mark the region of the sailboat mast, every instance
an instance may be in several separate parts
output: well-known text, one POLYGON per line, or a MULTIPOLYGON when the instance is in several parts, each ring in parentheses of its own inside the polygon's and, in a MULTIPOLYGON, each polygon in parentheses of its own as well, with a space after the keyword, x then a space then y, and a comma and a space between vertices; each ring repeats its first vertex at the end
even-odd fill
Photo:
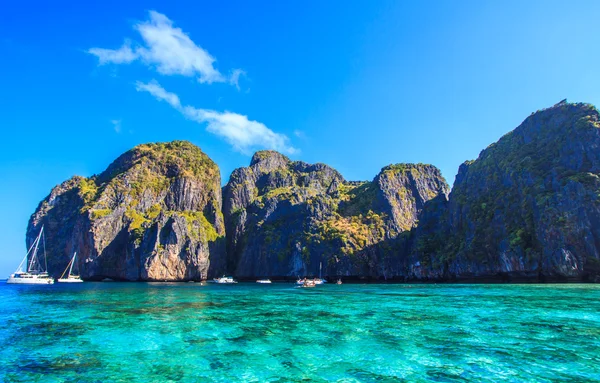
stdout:
POLYGON ((320 270, 319 279, 322 279, 322 262, 320 262, 320 270))
POLYGON ((35 245, 35 242, 37 241, 34 241, 28 250, 25 256, 19 265, 16 271, 17 272, 27 272, 27 270, 23 270, 23 268, 22 268, 25 263, 26 267, 28 265, 27 263, 28 257, 35 245))
POLYGON ((35 260, 36 260, 39 243, 40 238, 43 231, 43 227, 42 226, 42 230, 36 239, 34 243, 35 244, 33 253, 28 266, 27 272, 31 271, 35 260))
POLYGON ((69 272, 67 278, 69 278, 71 274, 77 253, 75 252, 73 257, 71 261, 71 266, 70 264, 69 272))
MULTIPOLYGON (((43 248, 44 252, 45 271, 46 272, 48 271, 47 262, 46 250, 45 245, 45 235, 42 234, 43 248)), ((43 225, 42 227, 42 232, 43 234, 43 225)))
POLYGON ((26 262, 29 252, 28 252, 24 259, 22 260, 17 269, 16 272, 23 272, 24 270, 22 268, 24 263, 26 262))

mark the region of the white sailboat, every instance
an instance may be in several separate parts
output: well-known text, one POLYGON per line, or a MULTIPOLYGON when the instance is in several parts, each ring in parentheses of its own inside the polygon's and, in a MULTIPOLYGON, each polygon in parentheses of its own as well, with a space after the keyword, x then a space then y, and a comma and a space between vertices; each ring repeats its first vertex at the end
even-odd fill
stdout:
POLYGON ((39 234, 23 259, 16 271, 8 278, 7 283, 12 284, 53 284, 54 280, 47 272, 47 264, 45 247, 44 228, 42 227, 39 234), (38 256, 38 253, 40 242, 42 243, 44 254, 44 266, 43 268, 38 256))
POLYGON ((315 279, 315 284, 319 285, 322 284, 326 283, 327 282, 323 279, 322 278, 322 262, 320 262, 320 266, 319 277, 318 279, 315 279))
MULTIPOLYGON (((310 279, 306 278, 300 278, 299 276, 295 284, 306 287, 305 285, 308 280, 312 283, 310 284, 320 285, 328 282, 324 279, 322 279, 322 262, 320 262, 320 265, 319 278, 310 279)), ((310 287, 314 287, 312 286, 307 286, 310 287)))
POLYGON ((79 275, 73 275, 72 273, 73 267, 75 263, 77 252, 75 252, 65 270, 61 276, 57 281, 57 282, 62 283, 76 283, 83 282, 79 275), (64 278, 65 274, 67 274, 67 278, 64 278))

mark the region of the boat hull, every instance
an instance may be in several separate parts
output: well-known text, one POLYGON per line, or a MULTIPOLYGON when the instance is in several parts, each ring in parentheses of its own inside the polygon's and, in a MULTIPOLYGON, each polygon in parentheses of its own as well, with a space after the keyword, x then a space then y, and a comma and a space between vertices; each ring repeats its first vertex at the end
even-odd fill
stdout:
POLYGON ((9 284, 19 284, 40 285, 44 285, 53 284, 54 280, 50 278, 47 277, 39 278, 37 276, 27 277, 26 278, 20 277, 16 277, 12 276, 10 277, 9 277, 6 283, 9 284))
POLYGON ((68 278, 66 279, 58 279, 57 282, 62 283, 81 283, 84 281, 80 279, 68 278))
POLYGON ((231 277, 226 277, 224 276, 220 278, 214 278, 213 281, 214 283, 223 284, 234 284, 238 282, 231 277))

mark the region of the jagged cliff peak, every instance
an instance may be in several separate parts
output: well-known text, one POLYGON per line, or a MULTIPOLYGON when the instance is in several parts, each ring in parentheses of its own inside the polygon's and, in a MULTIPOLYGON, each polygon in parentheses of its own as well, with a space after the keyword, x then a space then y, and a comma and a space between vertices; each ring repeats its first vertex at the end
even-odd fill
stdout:
POLYGON ((73 253, 77 251, 81 273, 84 278, 109 278, 135 280, 171 280, 204 279, 213 271, 216 275, 224 266, 224 230, 219 169, 197 146, 185 141, 139 145, 120 156, 100 175, 89 178, 75 177, 53 189, 31 218, 27 233, 27 243, 32 241, 41 225, 45 226, 50 242, 49 270, 53 274, 61 273, 73 253))
POLYGON ((102 183, 108 181, 123 172, 137 165, 142 165, 154 172, 163 174, 168 177, 191 176, 202 176, 207 175, 212 176, 219 171, 218 166, 197 146, 188 141, 178 140, 169 142, 149 143, 138 145, 119 156, 108 168, 97 177, 98 182, 102 183))
POLYGON ((598 114, 598 110, 593 104, 589 103, 576 102, 574 103, 569 102, 565 99, 549 107, 538 110, 534 112, 523 121, 524 123, 531 119, 548 117, 548 115, 557 114, 566 114, 577 115, 582 113, 589 114, 598 114))
MULTIPOLYGON (((595 155, 591 152, 596 149, 593 137, 590 141, 586 138, 580 140, 587 135, 595 136, 595 131, 600 128, 600 113, 594 105, 587 103, 569 103, 564 100, 554 105, 531 113, 520 125, 480 152, 477 160, 468 160, 459 166, 458 172, 455 184, 461 184, 469 169, 474 165, 476 167, 487 166, 498 158, 502 159, 501 167, 524 161, 523 166, 531 166, 539 172, 551 171, 558 163, 560 156, 564 154, 560 152, 561 147, 566 148, 563 144, 567 141, 579 141, 576 145, 589 146, 591 150, 587 150, 587 155, 598 157, 600 153, 595 155)), ((584 163, 581 156, 576 162, 568 166, 577 168, 584 163)), ((577 152, 576 148, 570 147, 571 152, 577 152)))
POLYGON ((276 151, 272 150, 264 150, 258 151, 252 156, 250 166, 261 165, 267 169, 271 169, 284 166, 290 162, 290 159, 286 156, 276 151))
MULTIPOLYGON (((481 152, 479 158, 485 157, 496 148, 501 145, 518 139, 514 144, 523 145, 534 143, 540 146, 560 136, 571 135, 581 133, 587 128, 600 128, 599 117, 599 113, 597 109, 594 105, 586 103, 574 103, 560 102, 551 107, 536 111, 526 118, 518 127, 506 134, 497 141, 481 152)), ((467 161, 468 165, 474 161, 467 161)))
POLYGON ((516 128, 482 151, 476 160, 464 162, 460 167, 448 204, 431 207, 420 222, 430 221, 431 231, 421 225, 418 244, 416 251, 434 275, 480 276, 501 273, 533 278, 583 278, 587 275, 600 271, 600 174, 600 129, 598 109, 589 104, 563 102, 536 112, 516 128))
POLYGON ((393 164, 386 165, 381 169, 380 173, 391 171, 392 172, 404 172, 417 171, 425 169, 431 169, 432 171, 436 171, 441 174, 438 168, 433 165, 429 164, 417 163, 397 163, 393 164))
MULTIPOLYGON (((321 262, 333 273, 344 274, 378 273, 369 259, 379 253, 372 248, 385 241, 394 239, 403 231, 410 230, 415 224, 417 215, 425 202, 439 194, 447 194, 448 188, 438 169, 430 165, 416 164, 390 165, 380 172, 372 182, 346 182, 339 172, 325 164, 310 164, 300 161, 290 161, 275 151, 257 152, 248 168, 236 169, 224 189, 224 211, 227 231, 229 270, 239 276, 262 275, 292 276, 315 272, 321 262)), ((384 268, 390 273, 393 266, 388 265, 384 268)))
POLYGON ((445 197, 449 194, 449 188, 439 169, 435 166, 426 164, 399 163, 385 166, 373 181, 377 186, 380 194, 379 200, 382 206, 381 210, 388 212, 393 218, 393 229, 399 231, 410 230, 417 221, 417 217, 427 201, 441 194, 445 197))

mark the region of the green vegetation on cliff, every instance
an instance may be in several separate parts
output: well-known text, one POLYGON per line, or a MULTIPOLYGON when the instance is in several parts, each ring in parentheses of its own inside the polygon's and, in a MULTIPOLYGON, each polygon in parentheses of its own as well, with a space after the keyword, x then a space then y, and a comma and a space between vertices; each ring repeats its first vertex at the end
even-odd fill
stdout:
POLYGON ((71 182, 55 189, 43 204, 48 208, 38 210, 30 222, 29 232, 47 222, 48 237, 53 237, 52 252, 64 258, 51 261, 51 273, 64 270, 63 262, 71 257, 74 250, 87 262, 82 267, 82 276, 93 278, 100 275, 122 279, 162 280, 199 279, 207 278, 209 264, 219 273, 223 271, 225 259, 223 241, 225 235, 222 211, 219 168, 198 147, 186 141, 176 141, 168 143, 146 144, 137 146, 120 156, 101 174, 90 178, 74 177, 71 182), (61 227, 54 222, 62 220, 57 211, 51 207, 57 201, 76 213, 68 227, 61 227), (64 199, 74 191, 76 198, 64 199), (209 251, 214 259, 208 261, 209 251))
MULTIPOLYGON (((414 252, 423 260, 432 259, 428 264, 439 272, 485 274, 501 272, 572 276, 583 275, 587 263, 594 262, 597 257, 596 238, 600 239, 594 224, 600 217, 600 160, 598 150, 600 143, 598 111, 590 104, 569 104, 564 102, 530 115, 521 125, 481 152, 477 160, 466 162, 460 167, 446 212, 439 213, 431 228, 421 227, 414 252)), ((428 210, 432 212, 440 206, 435 206, 428 210)))
MULTIPOLYGON (((167 143, 147 144, 140 145, 121 156, 100 176, 81 180, 79 184, 79 194, 84 202, 82 211, 89 211, 91 220, 98 220, 108 216, 118 205, 125 208, 125 217, 129 220, 128 229, 139 244, 145 232, 162 213, 167 217, 179 214, 189 221, 188 229, 193 237, 207 242, 216 240, 219 235, 203 213, 186 210, 179 212, 173 210, 173 206, 166 206, 171 199, 165 198, 169 193, 174 192, 174 179, 212 187, 218 194, 218 185, 215 181, 219 175, 218 166, 195 145, 184 141, 175 141, 167 143), (97 180, 102 180, 101 184, 97 186, 97 180), (155 202, 150 205, 148 201, 155 202), (204 233, 201 237, 198 233, 204 233)), ((222 214, 219 208, 215 213, 222 219, 222 214)))
POLYGON ((259 151, 253 157, 249 167, 236 169, 222 190, 218 166, 198 148, 187 141, 140 145, 121 155, 103 173, 89 178, 73 177, 55 188, 39 205, 26 231, 29 245, 44 224, 47 231, 50 272, 61 273, 75 250, 81 255, 84 277, 141 280, 172 280, 201 279, 227 271, 242 277, 316 275, 321 262, 325 267, 324 274, 384 278, 450 279, 468 276, 511 275, 592 279, 600 272, 600 116, 592 105, 561 103, 530 115, 521 125, 481 152, 479 157, 460 166, 452 193, 437 168, 424 164, 393 164, 384 167, 372 181, 348 182, 330 166, 293 161, 276 151, 259 151))
POLYGON ((384 242, 394 240, 403 231, 410 230, 414 224, 422 201, 447 192, 447 187, 438 170, 429 165, 398 164, 386 167, 372 182, 346 182, 338 172, 324 164, 307 164, 299 161, 294 162, 274 151, 263 151, 255 154, 248 168, 236 169, 224 189, 225 218, 228 229, 228 254, 232 271, 239 275, 253 274, 252 269, 262 270, 270 275, 287 275, 295 273, 312 274, 320 263, 327 264, 336 273, 355 273, 366 268, 378 273, 375 257, 385 258, 377 248, 384 246, 384 242), (295 272, 289 268, 293 264, 307 270, 295 272))

